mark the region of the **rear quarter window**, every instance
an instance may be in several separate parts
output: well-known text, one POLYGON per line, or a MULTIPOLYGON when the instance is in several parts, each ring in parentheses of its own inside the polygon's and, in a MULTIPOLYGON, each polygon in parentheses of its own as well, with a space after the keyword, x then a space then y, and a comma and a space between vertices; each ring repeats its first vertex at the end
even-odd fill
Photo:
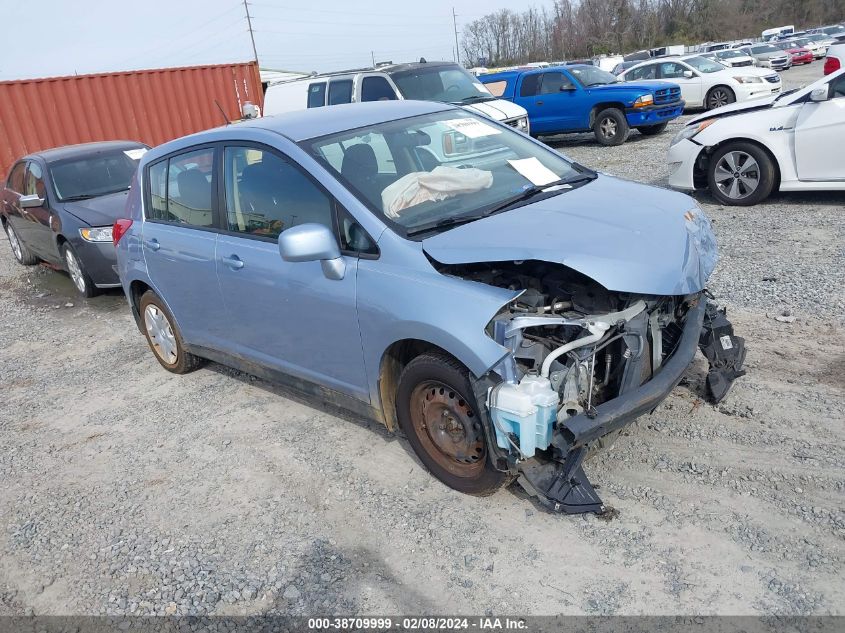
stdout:
POLYGON ((319 83, 314 83, 309 85, 308 90, 308 98, 307 107, 310 108, 321 107, 325 105, 326 82, 321 82, 319 83))
POLYGON ((505 93, 508 83, 505 79, 484 84, 493 96, 501 97, 505 93))
POLYGON ((520 88, 520 96, 525 97, 538 95, 541 74, 524 75, 520 88))

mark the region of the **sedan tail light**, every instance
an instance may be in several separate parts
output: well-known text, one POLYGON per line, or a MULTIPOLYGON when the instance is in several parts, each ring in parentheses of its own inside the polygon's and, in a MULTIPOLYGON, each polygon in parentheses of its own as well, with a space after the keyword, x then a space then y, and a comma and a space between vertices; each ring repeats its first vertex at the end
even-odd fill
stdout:
POLYGON ((841 67, 841 62, 839 58, 830 56, 826 58, 823 70, 824 75, 828 75, 840 69, 841 67))
POLYGON ((132 225, 133 221, 130 219, 119 219, 114 222, 112 233, 113 243, 116 246, 125 233, 127 232, 132 225))

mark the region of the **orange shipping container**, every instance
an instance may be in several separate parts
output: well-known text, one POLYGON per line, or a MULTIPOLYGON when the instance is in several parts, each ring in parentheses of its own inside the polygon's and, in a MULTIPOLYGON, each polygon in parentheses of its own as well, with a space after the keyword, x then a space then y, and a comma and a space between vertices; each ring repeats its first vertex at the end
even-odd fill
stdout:
POLYGON ((230 121, 240 119, 242 105, 248 101, 263 108, 263 95, 257 63, 250 62, 230 64, 134 71, 0 82, 0 181, 4 180, 12 163, 19 157, 42 149, 84 142, 108 140, 137 140, 153 146, 181 136, 221 125, 224 121, 216 100, 230 121))

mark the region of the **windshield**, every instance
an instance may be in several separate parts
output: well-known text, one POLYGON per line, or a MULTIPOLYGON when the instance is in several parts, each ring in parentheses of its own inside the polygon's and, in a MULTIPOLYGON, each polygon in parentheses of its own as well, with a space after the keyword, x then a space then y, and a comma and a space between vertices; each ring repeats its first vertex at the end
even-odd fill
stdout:
POLYGON ((618 78, 614 75, 597 67, 591 66, 580 66, 578 67, 569 67, 569 72, 576 77, 581 84, 587 87, 591 86, 615 83, 619 82, 618 78))
POLYGON ((700 72, 705 73, 711 73, 725 70, 726 67, 717 61, 698 56, 689 58, 684 59, 685 62, 700 72))
POLYGON ((82 157, 59 160, 50 164, 49 168, 57 196, 60 201, 89 198, 124 191, 129 188, 131 179, 137 169, 140 158, 147 149, 143 147, 129 147, 122 149, 105 151, 82 157))
POLYGON ((759 45, 751 48, 751 51, 755 54, 776 53, 780 52, 778 49, 771 45, 759 45))
POLYGON ((440 65, 431 67, 418 67, 408 70, 389 73, 404 97, 408 99, 445 102, 459 104, 492 99, 490 92, 473 76, 463 68, 457 65, 440 65))
MULTIPOLYGON (((360 200, 407 236, 425 226, 450 223, 493 211, 513 198, 532 193, 532 187, 541 187, 562 179, 593 177, 592 173, 574 166, 557 153, 538 144, 522 134, 465 111, 449 111, 391 121, 303 142, 306 150, 329 167, 360 200)), ((557 188, 557 194, 569 187, 557 188)))

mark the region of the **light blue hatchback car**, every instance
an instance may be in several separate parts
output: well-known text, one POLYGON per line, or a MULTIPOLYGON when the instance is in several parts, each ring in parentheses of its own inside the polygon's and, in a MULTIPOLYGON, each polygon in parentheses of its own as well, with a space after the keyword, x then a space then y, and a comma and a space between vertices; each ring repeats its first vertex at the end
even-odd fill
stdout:
POLYGON ((639 416, 654 409, 679 381, 699 347, 712 364, 706 383, 713 399, 720 399, 741 371, 746 348, 725 317, 706 298, 705 284, 716 262, 715 241, 707 218, 689 196, 594 173, 521 133, 457 107, 426 102, 396 101, 335 106, 234 124, 166 143, 143 156, 124 218, 113 229, 121 281, 137 323, 162 367, 183 374, 209 359, 313 393, 402 431, 423 463, 443 483, 469 494, 486 495, 518 477, 522 487, 551 509, 563 512, 600 511, 603 505, 581 469, 585 456, 639 416))

